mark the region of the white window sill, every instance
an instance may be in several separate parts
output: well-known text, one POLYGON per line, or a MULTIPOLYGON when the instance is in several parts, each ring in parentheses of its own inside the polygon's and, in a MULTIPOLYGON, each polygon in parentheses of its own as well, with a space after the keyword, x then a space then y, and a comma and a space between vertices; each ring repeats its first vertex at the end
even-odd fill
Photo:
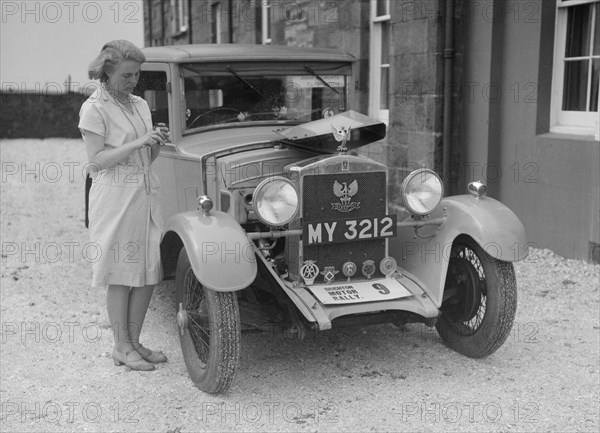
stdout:
POLYGON ((584 137, 593 137, 595 141, 600 141, 600 131, 596 128, 590 127, 570 126, 559 125, 550 127, 550 132, 560 134, 575 135, 584 137))

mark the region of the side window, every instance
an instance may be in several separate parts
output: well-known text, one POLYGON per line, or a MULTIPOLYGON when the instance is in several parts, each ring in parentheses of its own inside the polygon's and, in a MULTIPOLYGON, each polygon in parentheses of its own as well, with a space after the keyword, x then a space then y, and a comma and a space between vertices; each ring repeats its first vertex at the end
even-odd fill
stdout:
POLYGON ((168 99, 167 88, 167 76, 165 71, 142 71, 139 81, 134 93, 146 100, 151 112, 153 124, 162 123, 169 125, 168 99))
POLYGON ((553 77, 552 108, 551 131, 588 135, 599 134, 599 115, 598 111, 600 94, 600 0, 559 0, 557 4, 553 77))
POLYGON ((390 10, 390 0, 371 0, 370 5, 370 75, 369 98, 369 111, 370 115, 388 124, 389 120, 389 91, 390 59, 389 55, 391 39, 390 26, 391 19, 390 10))

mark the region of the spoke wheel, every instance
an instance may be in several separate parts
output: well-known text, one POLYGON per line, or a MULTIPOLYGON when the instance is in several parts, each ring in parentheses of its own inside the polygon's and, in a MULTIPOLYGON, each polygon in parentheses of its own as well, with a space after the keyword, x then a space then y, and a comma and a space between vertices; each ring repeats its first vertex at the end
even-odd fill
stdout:
POLYGON ((177 321, 184 360, 191 379, 198 388, 209 393, 224 393, 230 388, 238 368, 240 353, 240 317, 236 294, 231 292, 217 292, 202 286, 195 276, 185 249, 182 249, 178 261, 176 279, 176 296, 178 308, 177 321))
POLYGON ((469 357, 478 358, 490 355, 502 345, 510 333, 516 312, 517 299, 516 282, 512 263, 499 261, 490 256, 474 241, 465 239, 458 241, 453 245, 445 283, 445 297, 441 307, 441 315, 436 325, 438 332, 447 346, 469 357))

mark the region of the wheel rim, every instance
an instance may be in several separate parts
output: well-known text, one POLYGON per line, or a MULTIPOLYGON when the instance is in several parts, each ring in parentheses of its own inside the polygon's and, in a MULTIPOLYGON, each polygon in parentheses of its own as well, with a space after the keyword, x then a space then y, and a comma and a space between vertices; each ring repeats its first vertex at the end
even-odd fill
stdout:
POLYGON ((463 335, 471 335, 479 329, 484 319, 487 305, 487 295, 486 278, 482 263, 476 253, 467 246, 462 246, 450 260, 446 285, 454 289, 455 295, 445 301, 442 307, 443 312, 451 323, 461 323, 463 335))
POLYGON ((208 313, 207 302, 203 288, 196 278, 191 268, 185 274, 183 285, 183 309, 187 318, 187 328, 199 359, 205 366, 208 362, 210 347, 210 323, 208 313))

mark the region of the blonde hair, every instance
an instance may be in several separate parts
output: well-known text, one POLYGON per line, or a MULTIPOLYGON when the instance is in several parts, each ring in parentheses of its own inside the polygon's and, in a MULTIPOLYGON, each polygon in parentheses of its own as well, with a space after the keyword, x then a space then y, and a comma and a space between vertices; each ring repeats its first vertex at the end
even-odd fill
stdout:
POLYGON ((88 75, 90 79, 98 79, 103 83, 107 81, 108 77, 107 73, 111 73, 117 66, 121 62, 125 60, 131 60, 139 63, 143 63, 147 60, 141 50, 132 43, 126 40, 114 40, 104 45, 99 55, 88 67, 88 75))

